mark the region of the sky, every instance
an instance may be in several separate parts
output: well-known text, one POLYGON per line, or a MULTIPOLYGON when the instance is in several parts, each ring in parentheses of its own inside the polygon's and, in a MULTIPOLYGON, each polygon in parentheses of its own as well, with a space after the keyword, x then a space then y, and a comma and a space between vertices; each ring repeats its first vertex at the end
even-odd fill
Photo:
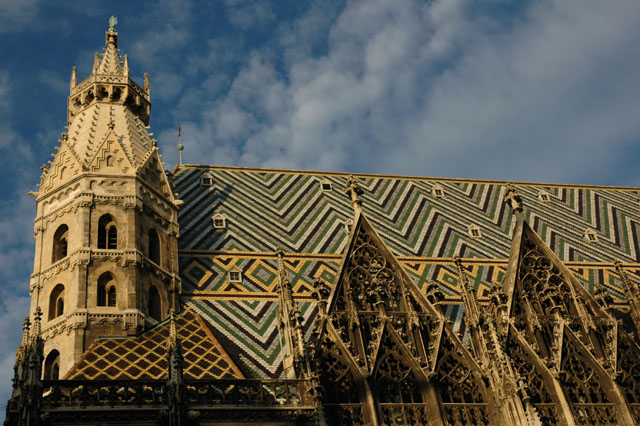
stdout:
POLYGON ((36 206, 28 191, 37 191, 41 165, 47 162, 66 123, 66 103, 72 66, 77 66, 79 82, 90 74, 94 52, 101 51, 110 15, 118 16, 119 48, 128 55, 133 79, 142 85, 143 73, 150 73, 152 109, 151 124, 169 170, 177 163, 177 129, 181 125, 185 163, 289 168, 506 180, 640 186, 638 163, 640 159, 640 2, 636 0, 431 0, 304 1, 250 0, 221 0, 91 1, 80 7, 78 2, 31 0, 0 0, 0 205, 0 399, 2 406, 10 394, 12 371, 23 318, 28 312, 28 279, 33 267, 33 221, 36 206))

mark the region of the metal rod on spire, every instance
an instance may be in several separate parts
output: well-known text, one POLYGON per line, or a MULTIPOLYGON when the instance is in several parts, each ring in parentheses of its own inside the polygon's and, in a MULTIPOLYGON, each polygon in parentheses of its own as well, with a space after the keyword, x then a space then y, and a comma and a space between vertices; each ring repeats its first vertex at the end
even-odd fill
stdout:
POLYGON ((181 142, 181 127, 180 125, 178 134, 179 142, 179 143, 177 147, 179 152, 179 166, 182 167, 184 166, 183 157, 183 151, 184 147, 182 143, 181 142))

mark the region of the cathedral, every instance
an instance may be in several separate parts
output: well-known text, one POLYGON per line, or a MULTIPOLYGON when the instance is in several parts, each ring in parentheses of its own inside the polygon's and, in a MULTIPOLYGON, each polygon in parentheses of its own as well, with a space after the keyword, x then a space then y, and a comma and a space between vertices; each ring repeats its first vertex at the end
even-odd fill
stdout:
POLYGON ((73 68, 67 107, 67 127, 55 147, 54 159, 43 167, 36 198, 34 271, 30 278, 31 308, 16 355, 12 395, 7 404, 5 425, 353 425, 528 425, 640 425, 640 188, 631 188, 229 167, 181 163, 168 173, 150 127, 150 85, 147 73, 141 86, 130 78, 129 58, 118 51, 118 33, 112 20, 101 55, 96 52, 91 76, 79 82, 73 68))

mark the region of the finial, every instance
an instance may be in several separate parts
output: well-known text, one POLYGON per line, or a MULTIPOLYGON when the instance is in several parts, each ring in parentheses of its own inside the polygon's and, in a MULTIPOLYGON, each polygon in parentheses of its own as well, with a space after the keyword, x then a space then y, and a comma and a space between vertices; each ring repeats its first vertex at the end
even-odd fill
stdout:
POLYGON ((26 346, 28 342, 29 333, 30 327, 30 320, 29 316, 26 316, 24 321, 23 324, 23 330, 22 341, 21 346, 26 346))
POLYGON ((505 191, 503 201, 508 203, 511 208, 513 213, 519 212, 521 213, 523 208, 522 203, 522 199, 517 191, 516 187, 510 184, 506 184, 505 191))
POLYGON ((129 66, 128 55, 125 54, 124 57, 124 63, 123 68, 125 76, 126 77, 128 78, 130 74, 129 66))
POLYGON ((183 157, 183 151, 184 147, 182 143, 181 142, 181 126, 179 126, 178 139, 179 137, 179 143, 177 147, 179 152, 179 166, 182 167, 184 166, 183 157))
POLYGON ((74 67, 73 65, 72 70, 70 85, 70 89, 72 89, 76 86, 77 82, 77 70, 75 65, 74 67))
POLYGON ((96 52, 94 57, 93 74, 97 74, 97 73, 99 69, 100 60, 98 52, 96 52))
POLYGON ((149 95, 150 93, 149 79, 149 75, 148 73, 144 73, 144 87, 143 87, 146 94, 149 95))
POLYGON ((40 336, 41 328, 41 323, 42 311, 39 305, 36 309, 34 316, 34 325, 32 335, 32 340, 36 340, 40 336))
POLYGON ((359 196, 363 193, 362 189, 359 187, 357 178, 352 175, 350 175, 347 179, 345 193, 350 195, 353 208, 355 213, 361 212, 361 205, 362 203, 359 196))
POLYGON ((115 29, 115 25, 117 25, 118 21, 117 17, 113 15, 109 18, 109 28, 110 30, 114 30, 115 29))

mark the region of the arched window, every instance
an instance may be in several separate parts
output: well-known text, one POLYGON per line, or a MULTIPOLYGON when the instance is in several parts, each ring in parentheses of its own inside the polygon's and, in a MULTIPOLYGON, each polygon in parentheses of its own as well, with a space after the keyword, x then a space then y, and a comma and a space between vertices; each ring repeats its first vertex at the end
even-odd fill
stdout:
POLYGON ((154 229, 150 229, 148 234, 149 252, 149 259, 159 265, 160 263, 160 246, 158 233, 154 229))
POLYGON ((160 295, 156 287, 152 285, 149 289, 148 293, 149 313, 150 316, 158 321, 162 320, 161 319, 161 300, 160 295))
POLYGON ((108 289, 107 300, 107 305, 111 307, 115 307, 116 305, 116 290, 115 286, 116 285, 112 286, 108 289))
POLYGON ((110 272, 105 272, 98 278, 97 287, 97 306, 116 306, 116 282, 113 276, 110 272))
POLYGON ((111 215, 106 214, 99 218, 98 229, 98 249, 117 249, 117 229, 115 221, 111 215))
POLYGON ((109 167, 113 166, 113 156, 107 156, 106 161, 106 166, 109 167))
POLYGON ((52 264, 62 259, 67 256, 68 246, 68 226, 64 224, 59 226, 54 235, 53 241, 52 264))
POLYGON ((59 371, 60 355, 58 351, 54 349, 47 356, 44 363, 44 380, 59 380, 59 371))
POLYGON ((51 292, 49 300, 49 310, 48 319, 51 320, 63 314, 64 312, 64 285, 58 283, 51 292))

